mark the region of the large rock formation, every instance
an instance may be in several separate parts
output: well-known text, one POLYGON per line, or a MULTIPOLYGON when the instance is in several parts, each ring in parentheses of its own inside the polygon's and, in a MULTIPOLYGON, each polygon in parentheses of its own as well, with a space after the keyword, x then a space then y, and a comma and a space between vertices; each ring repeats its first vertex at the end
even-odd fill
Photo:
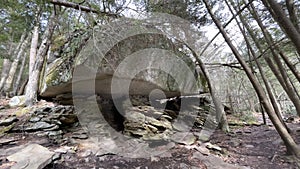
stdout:
MULTIPOLYGON (((81 46, 85 45, 77 57, 78 50, 70 52, 68 47, 63 52, 64 56, 57 59, 52 62, 45 71, 45 76, 41 86, 41 90, 40 95, 44 97, 54 97, 61 94, 68 93, 72 93, 72 85, 76 85, 73 90, 81 94, 98 94, 104 96, 109 96, 112 94, 149 95, 155 89, 160 89, 168 97, 178 96, 184 94, 194 94, 205 90, 205 81, 200 71, 197 71, 191 55, 186 52, 183 45, 166 36, 156 28, 149 28, 149 25, 131 21, 127 21, 122 24, 131 25, 129 30, 127 25, 123 27, 119 25, 115 26, 110 25, 111 29, 106 31, 107 27, 93 29, 93 36, 85 43, 78 44, 78 37, 75 45, 81 46), (76 77, 73 76, 76 71, 76 77)), ((81 39, 86 40, 86 34, 83 34, 81 39)), ((72 38, 70 43, 72 46, 72 38)))

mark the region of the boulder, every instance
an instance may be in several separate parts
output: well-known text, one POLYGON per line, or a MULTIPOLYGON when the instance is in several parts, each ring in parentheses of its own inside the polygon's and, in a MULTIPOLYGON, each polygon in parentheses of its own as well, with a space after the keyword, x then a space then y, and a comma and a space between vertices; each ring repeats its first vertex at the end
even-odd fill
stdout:
POLYGON ((72 88, 80 94, 97 94, 110 97, 111 94, 118 95, 123 95, 128 93, 131 95, 149 95, 155 89, 160 89, 168 97, 178 96, 184 94, 194 94, 206 90, 206 83, 200 70, 196 70, 196 66, 188 52, 182 52, 182 45, 177 44, 170 38, 166 36, 156 28, 148 28, 150 25, 144 25, 134 21, 130 21, 131 28, 114 27, 109 31, 97 28, 93 29, 93 37, 88 40, 86 44, 77 56, 77 53, 73 53, 73 57, 69 55, 58 58, 48 66, 41 86, 40 95, 44 97, 55 97, 58 95, 72 92, 72 88))

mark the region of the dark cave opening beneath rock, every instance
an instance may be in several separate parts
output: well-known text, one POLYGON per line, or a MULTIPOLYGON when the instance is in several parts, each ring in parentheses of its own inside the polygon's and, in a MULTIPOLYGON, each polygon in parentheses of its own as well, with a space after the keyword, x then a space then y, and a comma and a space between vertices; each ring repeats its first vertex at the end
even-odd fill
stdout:
MULTIPOLYGON (((203 98, 195 97, 177 97, 161 100, 156 101, 151 103, 148 98, 140 96, 135 97, 130 97, 130 102, 134 108, 135 107, 138 112, 142 112, 145 116, 154 118, 161 121, 160 116, 154 116, 150 114, 147 114, 148 112, 144 110, 145 107, 149 107, 155 111, 162 112, 170 117, 172 123, 173 119, 177 119, 180 111, 196 111, 191 109, 191 105, 203 106, 209 102, 203 98), (164 108, 159 104, 164 104, 164 108)), ((123 98, 119 98, 119 99, 114 101, 111 99, 102 99, 98 100, 98 104, 101 108, 101 112, 104 118, 108 124, 118 132, 123 132, 127 126, 123 123, 128 119, 124 116, 126 111, 124 107, 115 105, 117 104, 125 105, 127 100, 123 98)), ((159 131, 165 130, 164 127, 152 125, 152 126, 156 127, 159 131)), ((132 133, 131 136, 139 138, 139 136, 132 133)))

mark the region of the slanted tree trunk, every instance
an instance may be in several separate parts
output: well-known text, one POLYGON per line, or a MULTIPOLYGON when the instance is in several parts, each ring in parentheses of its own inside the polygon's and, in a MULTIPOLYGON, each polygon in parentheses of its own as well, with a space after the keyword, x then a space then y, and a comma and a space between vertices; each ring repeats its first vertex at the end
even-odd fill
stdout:
MULTIPOLYGON (((249 59, 252 60, 254 60, 256 64, 262 79, 269 97, 274 110, 282 124, 286 127, 286 129, 290 132, 289 128, 287 126, 284 122, 283 117, 282 119, 282 114, 275 97, 271 89, 270 84, 266 76, 265 75, 261 65, 255 52, 251 45, 251 44, 245 32, 242 28, 238 19, 236 17, 236 22, 240 31, 242 34, 248 48, 250 52, 250 56, 252 56, 253 57, 249 59)), ((231 7, 227 1, 228 0, 225 0, 226 3, 232 14, 233 16, 234 14, 234 13, 231 7)), ((245 25, 244 19, 242 22, 245 25)), ((232 4, 233 4, 232 0, 231 3, 232 4)), ((247 30, 250 31, 252 30, 247 30)), ((253 70, 252 71, 253 73, 253 70)), ((260 101, 261 103, 261 100, 260 101)))
POLYGON ((294 64, 292 63, 291 62, 287 56, 281 51, 279 53, 282 59, 284 60, 286 64, 292 72, 300 84, 300 73, 296 68, 294 64))
POLYGON ((298 32, 300 33, 299 18, 298 20, 297 14, 298 10, 297 12, 294 4, 295 3, 294 0, 286 0, 286 5, 289 13, 289 17, 291 21, 294 25, 298 32))
MULTIPOLYGON (((26 105, 28 106, 32 106, 37 100, 38 91, 39 87, 40 75, 46 58, 47 52, 51 42, 51 38, 55 29, 56 25, 56 17, 54 12, 53 11, 49 19, 47 27, 42 37, 42 41, 40 46, 37 52, 35 62, 32 68, 31 75, 30 73, 29 79, 26 90, 26 105)), ((32 59, 31 57, 30 55, 30 59, 32 59)))
POLYGON ((22 43, 19 50, 17 55, 14 59, 9 72, 8 75, 8 76, 3 89, 5 93, 6 92, 10 92, 11 91, 13 86, 12 86, 16 73, 19 63, 20 58, 23 56, 24 56, 24 51, 25 49, 28 44, 29 38, 31 36, 28 36, 22 43))
MULTIPOLYGON (((275 74, 279 81, 282 86, 286 92, 290 99, 294 105, 299 116, 300 116, 300 100, 297 94, 297 91, 294 90, 293 86, 290 81, 286 71, 283 66, 281 61, 275 50, 273 46, 273 40, 271 36, 263 24, 258 14, 255 10, 252 4, 251 5, 251 10, 249 7, 249 9, 253 15, 258 24, 261 29, 267 43, 270 47, 270 50, 273 56, 273 58, 277 66, 273 67, 272 70, 273 70, 280 73, 278 73, 275 74)), ((271 62, 269 61, 268 61, 269 63, 271 62)))
POLYGON ((262 0, 262 1, 267 9, 269 10, 274 19, 278 22, 279 26, 283 29, 285 33, 289 38, 295 46, 299 54, 300 54, 300 34, 297 29, 289 18, 288 18, 283 10, 281 5, 274 0, 262 0))
MULTIPOLYGON (((8 59, 10 58, 5 58, 3 64, 3 69, 1 75, 0 86, 0 90, 3 91, 3 88, 5 84, 7 78, 11 67, 12 61, 11 63, 12 58, 8 59)), ((16 48, 13 48, 11 44, 8 54, 8 56, 13 57, 15 57, 16 56, 19 49, 21 45, 24 40, 25 36, 25 32, 24 32, 21 37, 19 42, 16 48), (13 51, 14 49, 14 53, 13 51)))
POLYGON ((208 87, 214 104, 215 105, 216 113, 216 119, 219 125, 218 127, 219 127, 225 132, 230 132, 227 120, 225 110, 224 112, 224 107, 221 102, 216 93, 214 86, 212 85, 207 72, 203 63, 199 58, 196 53, 192 50, 194 57, 200 68, 207 82, 208 87))
POLYGON ((273 111, 273 109, 263 89, 260 85, 258 81, 253 74, 250 68, 245 61, 241 55, 231 41, 229 37, 223 27, 221 23, 217 18, 212 12, 211 8, 207 1, 208 0, 203 0, 204 3, 213 21, 216 25, 223 36, 228 45, 231 49, 234 55, 244 69, 246 74, 253 86, 256 92, 262 102, 265 109, 268 114, 270 119, 274 125, 277 131, 281 137, 290 153, 291 153, 297 157, 300 158, 300 149, 286 129, 282 124, 277 116, 273 111))
POLYGON ((16 95, 17 93, 18 88, 19 90, 20 84, 24 70, 26 63, 27 54, 26 51, 22 60, 21 66, 19 70, 19 72, 17 76, 17 78, 14 85, 13 86, 13 95, 16 95))

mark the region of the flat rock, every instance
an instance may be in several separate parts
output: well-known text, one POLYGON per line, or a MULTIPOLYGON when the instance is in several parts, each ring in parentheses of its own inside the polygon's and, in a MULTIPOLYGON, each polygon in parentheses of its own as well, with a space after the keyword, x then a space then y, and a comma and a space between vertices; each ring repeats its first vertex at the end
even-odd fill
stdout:
POLYGON ((50 124, 46 122, 38 122, 34 123, 29 126, 25 128, 25 131, 31 131, 42 130, 51 128, 57 126, 54 124, 50 124))
POLYGON ((1 120, 0 121, 0 126, 6 126, 10 125, 15 122, 19 120, 15 117, 9 117, 9 118, 1 120))
POLYGON ((55 154, 46 148, 40 145, 36 144, 32 144, 30 145, 29 145, 20 151, 7 157, 8 160, 18 162, 10 169, 42 169, 52 161, 52 156, 55 154))
POLYGON ((192 145, 194 142, 195 144, 196 138, 192 133, 186 132, 178 132, 174 134, 171 139, 173 140, 171 141, 175 141, 174 142, 186 145, 192 145))
POLYGON ((11 144, 17 141, 18 140, 14 138, 10 138, 8 139, 0 139, 0 145, 11 144))

